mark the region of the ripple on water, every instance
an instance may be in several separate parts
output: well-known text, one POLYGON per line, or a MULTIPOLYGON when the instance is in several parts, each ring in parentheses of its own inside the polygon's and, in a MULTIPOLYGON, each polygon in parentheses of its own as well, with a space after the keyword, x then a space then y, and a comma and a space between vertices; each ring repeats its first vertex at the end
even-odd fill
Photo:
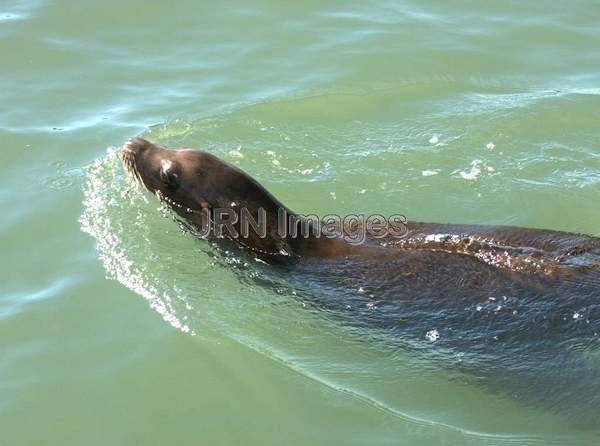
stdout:
POLYGON ((65 161, 57 161, 52 163, 52 167, 57 171, 56 175, 50 176, 45 178, 44 182, 46 186, 53 190, 58 191, 64 190, 70 188, 78 181, 84 177, 85 173, 84 169, 79 167, 69 168, 65 161))
POLYGON ((74 285, 78 281, 73 277, 62 277, 55 280, 51 283, 37 289, 5 294, 0 299, 0 320, 6 318, 10 317, 24 310, 28 306, 35 302, 42 300, 49 299, 60 295, 68 288, 74 285))

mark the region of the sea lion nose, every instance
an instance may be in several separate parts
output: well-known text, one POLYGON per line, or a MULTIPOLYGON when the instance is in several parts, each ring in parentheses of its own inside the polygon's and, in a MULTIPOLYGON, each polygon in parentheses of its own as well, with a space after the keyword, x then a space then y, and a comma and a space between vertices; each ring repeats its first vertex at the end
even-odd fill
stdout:
POLYGON ((127 154, 135 156, 139 154, 148 148, 152 144, 144 139, 139 137, 135 137, 127 141, 127 143, 122 146, 121 150, 123 154, 127 154))
POLYGON ((132 174, 135 179, 144 183, 143 178, 147 177, 148 173, 152 171, 151 167, 152 163, 148 161, 148 157, 147 154, 151 153, 150 149, 153 145, 142 138, 132 138, 121 147, 119 151, 119 155, 127 171, 132 174))

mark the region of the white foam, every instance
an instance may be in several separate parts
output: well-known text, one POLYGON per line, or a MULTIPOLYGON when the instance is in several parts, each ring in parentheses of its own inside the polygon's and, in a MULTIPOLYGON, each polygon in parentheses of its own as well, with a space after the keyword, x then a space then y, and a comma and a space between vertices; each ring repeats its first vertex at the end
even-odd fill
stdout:
POLYGON ((438 331, 436 329, 432 329, 427 332, 425 336, 426 339, 431 342, 434 342, 440 339, 440 335, 438 331))

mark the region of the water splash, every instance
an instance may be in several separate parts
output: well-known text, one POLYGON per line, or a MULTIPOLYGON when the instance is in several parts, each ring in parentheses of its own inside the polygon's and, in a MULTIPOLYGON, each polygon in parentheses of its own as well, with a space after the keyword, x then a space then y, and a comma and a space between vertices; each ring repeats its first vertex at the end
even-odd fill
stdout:
POLYGON ((84 187, 84 211, 80 219, 82 230, 95 238, 98 253, 107 273, 107 277, 118 281, 125 286, 146 299, 152 308, 160 314, 167 323, 185 333, 196 334, 180 318, 172 302, 173 298, 169 292, 159 290, 146 279, 147 271, 130 259, 128 252, 128 243, 122 235, 128 228, 118 227, 112 217, 114 213, 125 206, 135 209, 136 215, 132 222, 133 227, 143 234, 145 227, 145 214, 139 204, 149 204, 147 200, 137 186, 125 178, 120 171, 120 161, 115 148, 108 148, 106 157, 95 161, 87 170, 87 181, 84 187))

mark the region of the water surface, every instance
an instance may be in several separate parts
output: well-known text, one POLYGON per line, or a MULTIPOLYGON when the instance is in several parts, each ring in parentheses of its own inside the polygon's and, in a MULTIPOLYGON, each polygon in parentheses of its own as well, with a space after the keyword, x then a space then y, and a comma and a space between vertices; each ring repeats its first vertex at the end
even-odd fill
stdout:
POLYGON ((422 337, 418 354, 381 343, 377 331, 365 332, 340 324, 293 294, 293 288, 261 286, 246 275, 260 273, 183 232, 151 196, 131 186, 113 150, 134 134, 162 143, 205 148, 253 175, 281 200, 299 213, 402 213, 412 220, 530 226, 600 235, 600 74, 600 8, 594 1, 554 2, 368 2, 232 3, 222 7, 211 3, 83 2, 6 1, 0 7, 2 177, 0 239, 3 249, 0 289, 0 443, 13 444, 434 444, 598 444, 600 426, 578 425, 562 412, 488 389, 436 359, 436 346, 422 337))

